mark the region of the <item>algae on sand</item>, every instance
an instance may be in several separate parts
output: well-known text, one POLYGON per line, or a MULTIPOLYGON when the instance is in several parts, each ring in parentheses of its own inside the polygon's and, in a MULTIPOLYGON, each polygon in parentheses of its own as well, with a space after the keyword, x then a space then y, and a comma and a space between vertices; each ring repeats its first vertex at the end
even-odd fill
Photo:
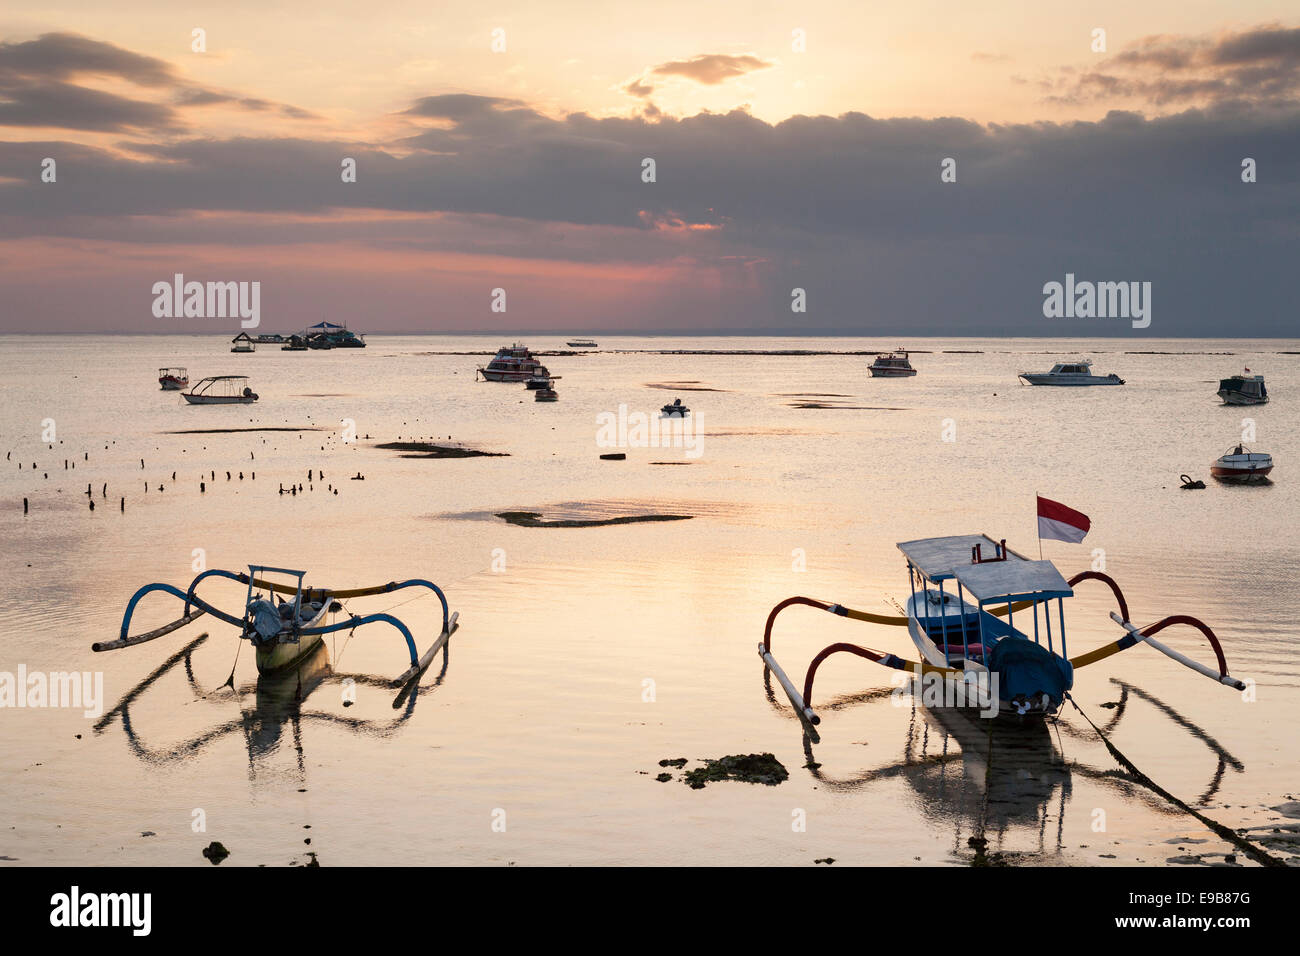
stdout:
POLYGON ((705 766, 685 771, 684 780, 693 789, 702 789, 707 783, 729 780, 736 780, 773 786, 788 779, 788 771, 770 752, 761 754, 731 755, 716 759, 705 759, 705 766))

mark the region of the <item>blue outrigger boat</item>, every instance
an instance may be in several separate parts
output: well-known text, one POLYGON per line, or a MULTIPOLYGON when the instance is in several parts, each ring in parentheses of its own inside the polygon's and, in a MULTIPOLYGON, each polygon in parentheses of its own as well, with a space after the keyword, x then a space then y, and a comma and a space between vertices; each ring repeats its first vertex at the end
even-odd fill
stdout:
POLYGON ((810 705, 814 679, 820 663, 836 653, 848 653, 945 685, 939 705, 977 708, 987 715, 1037 720, 1055 714, 1073 687, 1074 671, 1141 642, 1148 644, 1173 659, 1225 685, 1242 690, 1246 683, 1229 675, 1222 648, 1211 629, 1193 616, 1173 615, 1141 629, 1130 623, 1127 604, 1117 583, 1101 571, 1085 571, 1066 581, 1051 561, 1029 559, 1007 548, 1006 543, 981 534, 920 539, 897 544, 907 561, 911 593, 903 617, 869 613, 800 596, 783 600, 770 612, 758 654, 781 683, 801 719, 814 726, 821 720, 810 705), (813 658, 800 693, 771 654, 771 632, 778 613, 792 605, 812 606, 856 621, 906 627, 922 658, 916 662, 851 643, 833 643, 813 658), (1109 585, 1121 609, 1109 616, 1126 631, 1117 641, 1071 659, 1067 655, 1063 599, 1073 596, 1075 584, 1093 579, 1109 585), (1154 639, 1152 635, 1175 623, 1196 627, 1209 641, 1217 657, 1218 670, 1200 664, 1154 639))
POLYGON ((185 591, 164 583, 149 584, 137 591, 127 605, 118 639, 91 645, 97 653, 146 643, 179 629, 205 613, 240 628, 240 636, 255 647, 258 672, 264 675, 276 674, 296 664, 320 644, 322 635, 378 622, 389 623, 403 636, 410 656, 410 667, 390 683, 396 688, 421 675, 458 626, 458 613, 450 613, 444 593, 430 581, 415 579, 350 590, 315 589, 304 586, 305 571, 250 565, 248 574, 215 569, 198 574, 185 591), (426 587, 438 596, 442 606, 443 625, 441 634, 424 654, 419 656, 414 639, 404 623, 387 613, 376 613, 360 617, 349 614, 344 620, 323 624, 326 615, 342 610, 341 599, 393 592, 410 587, 426 587), (149 632, 129 637, 129 625, 137 605, 144 596, 156 590, 168 593, 185 601, 185 615, 179 619, 149 632), (211 577, 223 577, 248 585, 243 617, 235 617, 211 605, 195 593, 200 582, 211 577), (280 575, 294 579, 292 583, 272 581, 258 575, 280 575), (278 596, 293 594, 291 602, 278 596))

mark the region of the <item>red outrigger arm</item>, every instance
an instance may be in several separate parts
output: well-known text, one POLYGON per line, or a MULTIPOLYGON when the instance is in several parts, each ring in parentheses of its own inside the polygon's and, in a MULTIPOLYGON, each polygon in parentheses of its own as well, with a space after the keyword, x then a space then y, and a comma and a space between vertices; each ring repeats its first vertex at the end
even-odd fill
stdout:
MULTIPOLYGON (((1239 690, 1247 688, 1244 682, 1229 675, 1225 657, 1221 645, 1213 631, 1199 619, 1186 615, 1171 615, 1141 630, 1130 623, 1127 603, 1117 583, 1103 572, 1085 571, 1068 580, 1070 588, 1085 580, 1097 580, 1107 585, 1116 597, 1121 613, 1109 615, 1128 632, 1115 642, 1070 659, 1070 664, 1076 669, 1106 658, 1139 643, 1146 643, 1178 662, 1223 684, 1239 690), (1217 672, 1154 639, 1153 635, 1166 628, 1178 624, 1195 627, 1207 638, 1216 655, 1218 666, 1217 672)), ((782 610, 795 605, 809 606, 851 619, 893 626, 906 626, 906 617, 874 614, 802 596, 784 599, 768 614, 762 642, 758 646, 759 655, 781 684, 799 716, 813 726, 821 722, 810 704, 815 676, 820 664, 835 653, 847 653, 870 660, 888 668, 919 673, 962 674, 959 670, 937 666, 926 661, 914 662, 892 654, 849 643, 835 643, 825 648, 814 657, 807 671, 801 694, 771 653, 771 634, 776 617, 782 610)), ((1028 605, 1012 605, 1016 611, 1028 605)))

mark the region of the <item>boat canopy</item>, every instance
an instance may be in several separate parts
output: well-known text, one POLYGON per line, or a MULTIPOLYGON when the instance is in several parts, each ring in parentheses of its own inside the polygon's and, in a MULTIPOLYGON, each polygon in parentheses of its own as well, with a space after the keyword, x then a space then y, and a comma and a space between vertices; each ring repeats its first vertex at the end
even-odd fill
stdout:
POLYGON ((1073 591, 1051 561, 1022 560, 986 561, 957 568, 954 578, 981 605, 991 602, 1036 601, 1073 596, 1073 591))
MULTIPOLYGON (((954 577, 956 571, 971 566, 973 549, 978 545, 985 558, 993 558, 1001 544, 984 534, 968 534, 915 540, 896 544, 911 566, 921 573, 929 582, 936 583, 954 577)), ((1007 565, 1020 566, 1027 562, 1027 558, 1007 548, 1007 565)))
POLYGON ((310 329, 321 330, 336 330, 341 331, 345 329, 345 327, 327 322, 326 320, 322 322, 309 327, 310 329))

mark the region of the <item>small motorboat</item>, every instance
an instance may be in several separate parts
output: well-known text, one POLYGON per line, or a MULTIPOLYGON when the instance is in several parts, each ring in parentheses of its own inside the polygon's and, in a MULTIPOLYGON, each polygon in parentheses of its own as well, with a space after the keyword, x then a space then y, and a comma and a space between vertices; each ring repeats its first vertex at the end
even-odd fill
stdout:
POLYGON ((1246 368, 1243 374, 1238 374, 1220 381, 1217 393, 1225 405, 1254 405, 1267 403, 1269 399, 1263 375, 1250 375, 1250 369, 1246 368))
POLYGON ((597 343, 589 339, 579 339, 572 341, 567 341, 566 344, 568 347, 582 349, 593 349, 598 348, 597 343))
POLYGON ((162 390, 181 390, 189 384, 189 379, 187 369, 183 367, 173 367, 171 368, 160 368, 158 380, 162 390))
POLYGON ((1211 468, 1212 476, 1221 482, 1234 483, 1264 483, 1273 468, 1273 460, 1269 454, 1251 452, 1239 443, 1231 450, 1216 460, 1211 468))
POLYGON ((251 353, 255 351, 255 340, 245 332, 242 332, 232 340, 232 347, 230 351, 233 353, 251 353))
POLYGON ((906 350, 900 349, 896 353, 878 354, 869 369, 871 377, 908 377, 916 375, 917 371, 911 366, 906 350))
POLYGON ((557 392, 548 386, 537 388, 534 392, 535 401, 540 402, 554 402, 558 400, 558 396, 557 392))
POLYGON ((690 409, 682 404, 682 400, 678 398, 673 402, 662 407, 661 412, 666 416, 678 415, 683 417, 690 413, 690 409))
POLYGON ((1072 362, 1057 362, 1049 372, 1043 373, 1024 372, 1019 374, 1018 378, 1031 385, 1071 386, 1120 385, 1127 383, 1113 372, 1105 376, 1094 375, 1091 370, 1092 363, 1086 359, 1072 362))
POLYGON ((180 393, 186 402, 192 404, 252 404, 260 397, 244 384, 248 381, 248 376, 215 376, 203 379, 187 392, 180 393))
POLYGON ((535 370, 533 375, 525 381, 526 389, 533 390, 548 388, 552 380, 561 378, 561 376, 552 376, 549 371, 545 366, 538 365, 535 370))

